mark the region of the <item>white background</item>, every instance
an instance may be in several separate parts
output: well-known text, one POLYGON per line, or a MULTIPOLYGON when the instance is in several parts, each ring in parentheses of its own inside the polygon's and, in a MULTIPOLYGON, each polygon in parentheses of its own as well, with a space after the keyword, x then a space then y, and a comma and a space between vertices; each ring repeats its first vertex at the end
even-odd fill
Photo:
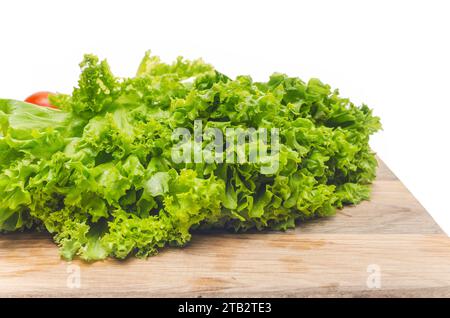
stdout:
POLYGON ((373 138, 372 147, 422 203, 446 232, 450 234, 450 170, 449 166, 450 104, 450 1, 361 1, 210 1, 83 1, 16 1, 0 2, 0 98, 22 99, 35 91, 46 90, 70 93, 79 75, 78 65, 84 53, 93 53, 108 59, 114 72, 120 76, 133 76, 143 54, 148 48, 168 62, 180 54, 188 58, 202 57, 228 75, 247 74, 258 80, 265 80, 274 70, 303 78, 318 77, 357 103, 366 102, 382 119, 384 130, 373 138))

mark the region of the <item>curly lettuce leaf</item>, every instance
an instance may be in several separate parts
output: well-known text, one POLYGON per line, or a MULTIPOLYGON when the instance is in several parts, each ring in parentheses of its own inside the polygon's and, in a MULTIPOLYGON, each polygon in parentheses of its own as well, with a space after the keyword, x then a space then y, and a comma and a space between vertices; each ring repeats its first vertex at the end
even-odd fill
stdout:
MULTIPOLYGON (((317 79, 306 81, 275 72, 267 82, 255 82, 248 76, 229 78, 201 60, 188 61, 181 58, 168 65, 147 51, 135 78, 118 78, 113 75, 107 62, 87 54, 81 64, 80 80, 70 95, 59 94, 52 97, 52 102, 60 111, 11 100, 0 100, 0 231, 12 231, 34 228, 50 232, 60 247, 62 257, 69 259, 77 257, 91 262, 109 257, 124 258, 131 254, 140 257, 152 255, 165 246, 182 246, 188 243, 194 229, 223 228, 239 231, 271 229, 285 230, 311 218, 329 216, 347 204, 355 204, 370 198, 370 183, 374 180, 377 161, 368 143, 370 135, 381 129, 380 121, 366 105, 357 106, 317 79), (232 163, 225 162, 181 163, 172 161, 171 153, 174 143, 172 132, 178 128, 187 128, 192 134, 195 120, 199 120, 204 128, 214 128, 224 132, 228 128, 280 129, 280 153, 261 158, 260 162, 232 163), (275 166, 279 169, 261 169, 275 166)), ((245 149, 230 149, 230 153, 238 158, 245 149)), ((249 142, 248 149, 255 149, 256 143, 249 142)), ((262 146, 270 151, 270 144, 262 146)))

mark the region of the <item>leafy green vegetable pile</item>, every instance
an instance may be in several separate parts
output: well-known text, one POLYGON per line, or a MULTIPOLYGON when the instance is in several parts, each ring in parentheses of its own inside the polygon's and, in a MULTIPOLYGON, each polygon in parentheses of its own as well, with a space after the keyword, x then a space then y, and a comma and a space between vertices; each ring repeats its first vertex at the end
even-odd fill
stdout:
POLYGON ((306 82, 281 74, 273 74, 267 83, 253 82, 249 76, 240 76, 232 80, 201 60, 189 61, 179 58, 172 64, 165 64, 157 57, 146 54, 135 78, 115 78, 106 62, 87 54, 80 65, 82 71, 78 85, 71 95, 56 94, 51 101, 60 111, 11 100, 0 100, 0 229, 5 232, 32 228, 52 232, 64 258, 71 259, 76 256, 88 261, 103 259, 109 256, 124 258, 130 254, 143 257, 153 254, 166 245, 182 246, 190 240, 192 230, 202 228, 226 228, 242 231, 254 228, 284 229, 294 227, 296 221, 331 215, 345 204, 354 204, 369 198, 370 183, 375 178, 376 160, 368 144, 369 136, 381 128, 379 120, 366 105, 358 107, 316 79, 306 82), (279 170, 271 174, 263 174, 258 163, 174 163, 171 157, 173 130, 180 126, 192 130, 196 119, 201 120, 204 127, 280 128, 279 170))

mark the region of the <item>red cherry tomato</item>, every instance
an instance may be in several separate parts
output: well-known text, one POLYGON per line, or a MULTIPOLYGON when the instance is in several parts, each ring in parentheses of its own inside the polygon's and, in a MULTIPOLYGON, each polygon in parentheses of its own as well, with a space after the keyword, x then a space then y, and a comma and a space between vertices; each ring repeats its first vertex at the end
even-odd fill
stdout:
POLYGON ((50 103, 49 98, 49 96, 53 94, 51 92, 41 91, 43 92, 38 92, 31 95, 25 99, 25 102, 31 103, 40 106, 47 107, 55 109, 58 109, 50 103))

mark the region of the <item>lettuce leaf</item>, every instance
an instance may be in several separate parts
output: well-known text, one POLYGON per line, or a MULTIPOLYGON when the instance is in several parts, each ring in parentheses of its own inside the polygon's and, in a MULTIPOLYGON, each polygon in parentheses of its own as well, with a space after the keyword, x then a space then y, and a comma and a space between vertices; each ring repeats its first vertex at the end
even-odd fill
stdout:
MULTIPOLYGON (((71 95, 58 94, 51 101, 62 110, 47 109, 19 101, 0 99, 0 231, 17 231, 30 228, 51 232, 61 249, 61 255, 69 260, 77 256, 90 262, 110 257, 124 258, 131 254, 141 257, 152 255, 165 246, 182 246, 189 242, 193 229, 222 228, 238 231, 270 229, 283 230, 294 227, 296 222, 332 215, 337 208, 369 199, 371 183, 375 177, 376 159, 368 144, 369 136, 381 128, 380 121, 366 105, 357 106, 316 78, 307 82, 275 72, 267 82, 255 82, 248 76, 239 76, 233 80, 200 60, 190 61, 180 58, 168 65, 148 52, 139 66, 136 78, 116 78, 106 62, 87 54, 81 64, 80 80, 71 95), (279 129, 281 143, 278 157, 268 156, 264 165, 279 164, 277 171, 261 169, 262 163, 175 163, 170 155, 174 144, 171 133, 179 127, 194 131, 194 120, 200 120, 204 128, 214 128, 225 132, 226 128, 279 129)), ((249 148, 257 146, 249 143, 249 148)))

